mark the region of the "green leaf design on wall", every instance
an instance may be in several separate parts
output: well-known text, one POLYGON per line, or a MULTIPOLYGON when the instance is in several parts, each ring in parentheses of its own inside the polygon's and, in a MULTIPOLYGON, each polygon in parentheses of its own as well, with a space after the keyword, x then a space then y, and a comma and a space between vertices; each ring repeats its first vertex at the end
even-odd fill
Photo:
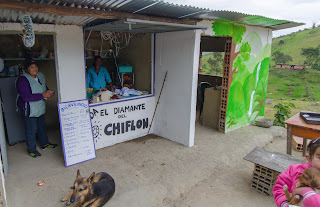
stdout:
POLYGON ((263 116, 267 89, 268 78, 271 47, 270 43, 262 44, 261 38, 258 33, 254 31, 246 33, 247 30, 245 26, 232 24, 231 22, 214 22, 212 26, 216 36, 231 36, 233 41, 238 49, 237 56, 233 61, 232 70, 234 71, 231 84, 229 90, 228 102, 226 116, 226 131, 229 131, 251 123, 259 116, 263 116))
POLYGON ((242 37, 243 35, 246 31, 246 27, 242 25, 236 25, 231 23, 218 21, 214 21, 212 26, 213 30, 214 31, 216 36, 228 36, 232 37, 234 43, 238 44, 239 43, 242 41, 242 37))
POLYGON ((254 92, 255 87, 255 83, 256 81, 254 77, 254 74, 250 74, 246 79, 243 86, 243 90, 245 103, 246 112, 248 112, 250 108, 250 102, 252 98, 251 99, 252 95, 253 90, 254 92))
POLYGON ((266 97, 268 80, 269 68, 270 59, 269 57, 265 57, 261 63, 260 73, 259 76, 259 80, 257 85, 256 92, 259 96, 259 101, 258 99, 259 105, 259 114, 260 116, 264 116, 265 101, 266 97))
POLYGON ((245 116, 246 112, 245 104, 244 93, 242 84, 237 81, 235 81, 230 88, 229 92, 229 96, 228 109, 233 112, 231 113, 232 117, 236 120, 241 118, 241 117, 245 116))
POLYGON ((241 56, 242 56, 244 61, 248 61, 250 57, 251 47, 249 43, 247 42, 246 42, 241 45, 243 46, 241 46, 239 51, 241 56))

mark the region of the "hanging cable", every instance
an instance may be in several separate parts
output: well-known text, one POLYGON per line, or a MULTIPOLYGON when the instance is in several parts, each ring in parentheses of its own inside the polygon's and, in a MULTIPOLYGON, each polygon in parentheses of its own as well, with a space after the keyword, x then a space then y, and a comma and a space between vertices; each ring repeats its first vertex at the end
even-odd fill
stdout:
POLYGON ((100 52, 100 56, 103 56, 102 51, 103 53, 103 38, 101 36, 101 43, 100 52))
POLYGON ((119 68, 117 62, 116 57, 113 51, 112 52, 114 59, 116 67, 116 71, 118 78, 118 79, 121 85, 121 79, 119 71, 119 68))
MULTIPOLYGON (((110 46, 115 48, 115 51, 112 50, 112 55, 113 55, 116 67, 116 71, 118 78, 121 84, 121 79, 118 66, 116 57, 119 55, 120 50, 128 46, 131 38, 133 35, 130 33, 114 32, 102 31, 100 32, 102 41, 105 40, 105 41, 109 41, 110 46)), ((101 54, 102 52, 102 46, 100 52, 101 54)))
POLYGON ((109 41, 110 45, 115 47, 115 55, 117 56, 119 55, 119 51, 127 46, 128 46, 130 40, 133 35, 130 33, 124 33, 120 32, 114 33, 116 32, 101 31, 101 38, 102 38, 107 41, 109 41))
POLYGON ((90 30, 89 34, 86 40, 85 45, 85 47, 87 43, 91 34, 92 30, 90 30))

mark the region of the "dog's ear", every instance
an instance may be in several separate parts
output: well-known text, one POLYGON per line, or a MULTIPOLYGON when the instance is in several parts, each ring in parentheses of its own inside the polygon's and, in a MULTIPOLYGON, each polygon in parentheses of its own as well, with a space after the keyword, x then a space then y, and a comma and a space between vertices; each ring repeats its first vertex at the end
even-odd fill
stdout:
POLYGON ((89 176, 88 180, 90 184, 92 184, 95 176, 95 172, 94 172, 89 176))
POLYGON ((76 179, 77 179, 81 178, 80 171, 78 168, 77 173, 76 179))

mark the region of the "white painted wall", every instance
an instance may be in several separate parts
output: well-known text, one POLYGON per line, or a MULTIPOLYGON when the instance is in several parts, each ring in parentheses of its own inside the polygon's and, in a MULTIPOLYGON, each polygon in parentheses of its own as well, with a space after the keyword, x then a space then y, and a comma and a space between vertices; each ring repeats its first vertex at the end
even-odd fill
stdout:
MULTIPOLYGON (((84 54, 83 32, 82 27, 71 25, 65 25, 33 24, 34 32, 37 33, 53 34, 55 38, 55 59, 57 78, 58 98, 59 102, 64 102, 73 100, 86 99, 85 69, 84 54)), ((21 25, 17 23, 0 23, 0 32, 5 33, 21 33, 21 25)))
POLYGON ((194 145, 195 122, 196 110, 197 80, 200 44, 200 35, 201 31, 183 31, 179 32, 172 32, 156 34, 155 39, 155 92, 155 97, 157 101, 166 71, 168 71, 166 82, 163 90, 155 117, 153 129, 155 134, 190 147, 194 145))
POLYGON ((207 28, 207 29, 202 31, 202 34, 214 36, 215 34, 212 28, 212 25, 213 21, 211 20, 212 21, 208 20, 204 20, 199 22, 198 21, 197 25, 202 26, 208 27, 207 28))
POLYGON ((55 51, 56 63, 59 97, 59 102, 64 102, 74 100, 86 99, 85 69, 84 52, 83 32, 82 27, 76 26, 56 26, 55 51))
MULTIPOLYGON (((7 206, 6 190, 5 185, 5 179, 4 175, 7 175, 8 171, 7 149, 6 141, 5 130, 3 120, 2 111, 2 107, 0 107, 0 143, 1 147, 0 166, 0 186, 0 193, 2 193, 0 196, 1 199, 3 199, 4 205, 5 206, 7 206)), ((0 103, 2 103, 1 97, 0 99, 0 103)))
POLYGON ((258 55, 262 48, 263 47, 267 44, 272 44, 272 29, 267 28, 250 26, 246 26, 246 31, 244 35, 243 34, 243 39, 241 43, 236 45, 235 52, 238 52, 242 44, 242 43, 246 42, 246 41, 250 43, 251 47, 251 51, 250 55, 258 56, 258 55), (248 35, 253 32, 257 32, 256 33, 259 38, 249 38, 248 35))

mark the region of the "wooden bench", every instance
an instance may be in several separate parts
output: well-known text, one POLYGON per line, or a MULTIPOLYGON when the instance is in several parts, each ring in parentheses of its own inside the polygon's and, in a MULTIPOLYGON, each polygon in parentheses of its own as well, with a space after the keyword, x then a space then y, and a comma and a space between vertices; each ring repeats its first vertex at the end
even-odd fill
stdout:
POLYGON ((261 193, 267 195, 272 195, 272 189, 277 179, 279 174, 286 170, 290 165, 295 164, 299 164, 303 161, 290 155, 285 154, 277 152, 270 152, 259 147, 255 147, 250 153, 243 158, 243 159, 255 164, 253 173, 253 177, 251 185, 252 188, 261 193))

